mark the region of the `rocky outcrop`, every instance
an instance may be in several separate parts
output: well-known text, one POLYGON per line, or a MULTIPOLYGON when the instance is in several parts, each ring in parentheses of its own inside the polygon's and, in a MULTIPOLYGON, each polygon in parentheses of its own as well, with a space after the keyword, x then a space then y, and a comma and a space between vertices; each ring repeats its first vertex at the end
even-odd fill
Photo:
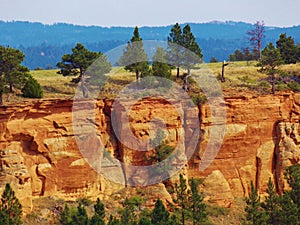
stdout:
MULTIPOLYGON (((219 177, 223 176, 228 183, 232 194, 237 197, 241 197, 248 194, 250 186, 252 180, 261 193, 264 193, 267 187, 268 177, 272 178, 281 191, 284 187, 283 174, 285 167, 299 161, 298 132, 300 108, 299 94, 287 94, 285 95, 245 96, 225 99, 226 105, 226 131, 223 143, 213 163, 204 171, 199 171, 198 166, 208 141, 208 137, 211 127, 211 119, 210 110, 208 105, 204 105, 200 107, 200 112, 202 120, 201 129, 204 131, 203 140, 200 145, 199 156, 192 159, 189 163, 190 167, 189 172, 189 176, 202 177, 208 177, 217 172, 219 177), (286 128, 291 126, 292 128, 286 134, 286 128)), ((215 178, 215 186, 219 185, 220 180, 215 178)), ((211 187, 214 181, 209 181, 211 187)))
MULTIPOLYGON (((286 186, 283 177, 283 172, 286 166, 299 162, 299 136, 300 94, 287 94, 283 95, 245 96, 225 99, 227 124, 217 119, 213 126, 226 126, 223 142, 214 161, 204 170, 198 169, 208 144, 213 124, 211 110, 208 104, 197 107, 183 105, 178 101, 169 102, 161 98, 145 98, 133 103, 127 101, 113 105, 113 101, 99 100, 93 103, 89 100, 78 102, 76 106, 77 118, 81 123, 75 124, 72 115, 73 100, 46 100, 23 103, 17 106, 0 106, 0 183, 0 187, 4 187, 5 182, 11 182, 18 196, 30 207, 29 198, 43 196, 55 196, 66 199, 75 199, 79 197, 107 197, 128 185, 139 186, 152 184, 150 175, 154 172, 159 175, 161 180, 177 173, 180 169, 185 168, 185 177, 206 178, 203 185, 206 199, 228 207, 233 201, 233 197, 242 197, 248 194, 250 181, 254 182, 261 192, 265 192, 269 176, 273 179, 281 192, 286 186), (177 149, 171 159, 163 164, 167 172, 159 172, 151 167, 147 171, 143 168, 150 165, 148 158, 154 152, 149 140, 155 138, 157 128, 163 128, 168 145, 177 149), (93 136, 89 135, 89 128, 96 130, 93 136), (90 111, 87 105, 92 105, 95 111, 90 111), (75 132, 80 125, 80 134, 75 132), (129 114, 125 109, 130 105, 129 114), (90 116, 92 112, 94 120, 90 116), (133 147, 138 145, 140 149, 133 147)), ((168 180, 172 183, 178 181, 176 177, 168 180)), ((170 201, 170 195, 165 197, 170 201)))

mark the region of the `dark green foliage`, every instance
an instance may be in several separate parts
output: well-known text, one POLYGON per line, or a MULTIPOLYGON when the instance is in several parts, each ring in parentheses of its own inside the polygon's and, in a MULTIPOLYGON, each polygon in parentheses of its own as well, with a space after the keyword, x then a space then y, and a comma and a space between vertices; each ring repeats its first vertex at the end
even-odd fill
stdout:
MULTIPOLYGON (((165 78, 167 79, 171 79, 171 68, 166 62, 166 53, 163 48, 159 47, 158 47, 156 52, 154 56, 153 55, 152 73, 155 76, 165 78)), ((164 86, 170 86, 171 82, 165 82, 161 85, 164 86)))
POLYGON ((179 68, 182 64, 182 56, 181 54, 183 42, 182 31, 180 26, 177 22, 172 28, 170 33, 168 37, 168 44, 169 42, 168 49, 168 62, 172 65, 177 67, 177 77, 179 77, 179 68))
POLYGON ((163 130, 159 128, 157 131, 156 137, 152 140, 150 140, 150 142, 151 146, 155 147, 155 153, 154 155, 150 157, 150 161, 153 163, 161 162, 162 161, 169 157, 169 155, 173 152, 174 148, 174 147, 169 146, 167 141, 164 141, 165 135, 164 131, 163 130))
POLYGON ((275 223, 273 224, 295 225, 299 225, 300 223, 300 221, 298 209, 297 205, 295 204, 291 198, 290 193, 286 192, 279 198, 279 204, 280 210, 278 213, 277 217, 279 221, 279 223, 275 223))
POLYGON ((140 218, 138 225, 152 225, 151 221, 147 218, 145 217, 141 217, 143 218, 140 218))
POLYGON ((187 74, 189 75, 192 68, 197 64, 201 63, 203 55, 194 35, 191 30, 191 27, 187 24, 182 31, 180 26, 177 22, 172 28, 168 38, 168 62, 172 65, 177 67, 177 77, 179 77, 179 68, 182 67, 188 70, 187 74))
POLYGON ((65 206, 65 207, 63 211, 62 211, 58 220, 59 222, 59 224, 64 225, 68 225, 70 224, 72 219, 71 216, 71 212, 69 207, 66 203, 65 206))
POLYGON ((71 81, 77 83, 82 82, 82 90, 84 98, 89 96, 85 87, 85 81, 84 76, 88 69, 93 63, 93 66, 91 67, 88 75, 90 76, 88 82, 95 85, 101 85, 101 76, 107 73, 111 70, 111 64, 107 60, 105 56, 100 52, 95 52, 87 50, 82 44, 78 43, 72 50, 72 54, 66 54, 62 56, 62 61, 57 63, 57 67, 61 70, 57 73, 66 76, 78 76, 71 81))
POLYGON ((6 47, 0 46, 0 105, 2 105, 2 96, 4 92, 6 86, 8 86, 9 90, 9 92, 13 92, 13 87, 17 88, 21 88, 23 86, 26 79, 28 75, 29 70, 28 68, 21 65, 24 59, 24 53, 19 50, 8 47, 6 47))
POLYGON ((23 97, 34 98, 42 98, 43 96, 43 90, 41 86, 40 85, 37 80, 30 76, 29 76, 23 88, 22 89, 23 97))
POLYGON ((298 49, 294 42, 294 40, 291 36, 287 37, 286 33, 282 34, 281 34, 278 41, 276 42, 276 46, 279 50, 282 58, 286 64, 296 63, 299 58, 298 53, 298 49))
POLYGON ((185 215, 189 204, 188 199, 188 195, 189 195, 187 187, 187 183, 186 179, 184 179, 182 174, 180 174, 179 177, 179 184, 176 183, 175 185, 175 189, 176 197, 174 200, 179 206, 180 207, 181 217, 181 224, 184 225, 185 223, 185 215))
POLYGON ((203 203, 203 198, 198 192, 197 186, 198 186, 195 180, 192 178, 190 181, 191 192, 189 198, 190 208, 192 215, 192 217, 193 225, 197 225, 204 224, 208 222, 208 216, 206 210, 206 206, 204 202, 203 203))
POLYGON ((86 71, 89 66, 101 55, 101 53, 93 52, 90 51, 84 47, 81 43, 77 43, 77 45, 73 48, 72 49, 72 54, 66 54, 62 56, 62 61, 57 63, 57 67, 61 70, 57 73, 64 75, 62 76, 74 76, 79 75, 78 79, 74 80, 74 82, 78 83, 83 75, 86 71))
POLYGON ((104 220, 105 216, 105 212, 104 205, 100 200, 101 199, 97 198, 97 201, 95 205, 94 206, 94 212, 95 210, 94 214, 91 219, 90 223, 94 225, 94 224, 97 225, 103 225, 105 224, 104 220))
POLYGON ((289 193, 293 201, 297 206, 300 211, 300 165, 299 167, 298 163, 287 168, 285 173, 285 177, 287 181, 291 188, 291 190, 289 193))
POLYGON ((248 48, 243 49, 242 51, 237 49, 233 54, 229 55, 229 61, 245 61, 256 60, 257 54, 254 52, 251 53, 248 48))
POLYGON ((277 68, 283 63, 279 50, 275 48, 273 44, 271 43, 269 43, 263 50, 261 59, 258 65, 258 66, 262 67, 258 71, 267 74, 270 78, 270 82, 272 86, 272 92, 274 95, 275 91, 276 75, 280 75, 281 71, 277 68))
POLYGON ((148 57, 143 47, 143 43, 139 33, 138 27, 135 27, 134 31, 133 36, 128 44, 127 44, 126 48, 123 53, 119 60, 118 65, 125 66, 125 70, 127 70, 131 72, 134 72, 136 76, 136 80, 137 80, 141 77, 148 75, 149 71, 149 66, 148 57))
POLYGON ((3 225, 10 225, 9 218, 9 216, 2 211, 0 211, 0 224, 3 225))
POLYGON ((299 83, 295 81, 292 81, 288 83, 287 86, 288 88, 295 92, 300 92, 300 84, 299 83))
POLYGON ((94 214, 91 219, 90 222, 91 225, 105 225, 105 223, 103 219, 97 214, 94 214))
POLYGON ((77 209, 76 213, 72 215, 72 220, 71 225, 88 225, 89 220, 88 219, 87 213, 85 208, 79 203, 77 209))
POLYGON ((159 128, 157 131, 156 137, 152 140, 150 140, 150 143, 153 148, 154 146, 154 153, 146 159, 153 165, 159 163, 158 167, 157 165, 154 169, 150 171, 150 174, 155 176, 159 175, 164 176, 168 170, 169 171, 172 167, 172 166, 170 162, 173 158, 172 154, 175 148, 169 145, 168 141, 164 141, 165 135, 164 131, 163 130, 159 128))
POLYGON ((1 197, 0 208, 0 219, 1 225, 17 225, 22 224, 22 219, 21 221, 22 213, 22 206, 19 201, 15 195, 15 193, 12 189, 9 183, 6 183, 4 191, 1 197))
POLYGON ((110 214, 109 220, 107 224, 108 225, 121 225, 121 222, 115 217, 111 215, 110 214))
POLYGON ((95 214, 99 215, 100 217, 100 218, 104 219, 105 215, 105 213, 104 204, 99 200, 101 199, 97 198, 97 201, 95 205, 94 206, 95 214))
POLYGON ((268 218, 266 214, 263 210, 261 206, 260 197, 259 197, 257 189, 254 186, 252 181, 251 183, 251 189, 249 195, 246 199, 246 204, 247 204, 245 208, 246 216, 246 221, 245 225, 265 225, 269 224, 267 222, 268 218))
POLYGON ((200 48, 191 30, 191 28, 188 24, 183 28, 182 39, 182 46, 184 47, 183 58, 183 67, 187 69, 188 71, 188 76, 190 73, 190 69, 194 68, 196 64, 202 63, 201 62, 203 56, 200 48))
POLYGON ((132 225, 137 224, 136 220, 134 219, 137 217, 137 213, 136 213, 140 208, 140 204, 141 206, 142 202, 141 198, 137 197, 133 197, 129 199, 126 197, 125 201, 123 203, 123 208, 120 213, 121 221, 120 219, 121 224, 128 225, 132 225))
POLYGON ((278 194, 277 194, 273 183, 271 180, 271 178, 269 178, 268 185, 268 187, 266 191, 268 195, 267 196, 265 200, 262 204, 262 207, 265 211, 268 218, 268 224, 280 225, 280 222, 278 217, 280 209, 279 206, 279 198, 278 194))
POLYGON ((151 223, 153 224, 162 225, 166 225, 168 223, 169 217, 170 215, 168 211, 165 207, 163 203, 160 199, 158 199, 155 204, 155 208, 153 210, 151 214, 151 223))

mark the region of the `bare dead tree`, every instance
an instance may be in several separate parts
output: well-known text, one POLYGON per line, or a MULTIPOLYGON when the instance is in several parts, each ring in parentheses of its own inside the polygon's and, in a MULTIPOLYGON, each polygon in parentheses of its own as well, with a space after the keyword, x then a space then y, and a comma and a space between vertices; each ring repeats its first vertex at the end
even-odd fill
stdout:
POLYGON ((253 48, 256 53, 257 51, 257 60, 260 60, 261 58, 261 53, 262 41, 265 37, 265 26, 264 21, 258 21, 254 24, 254 28, 251 30, 247 31, 247 35, 249 35, 249 38, 248 38, 251 43, 251 45, 253 48))

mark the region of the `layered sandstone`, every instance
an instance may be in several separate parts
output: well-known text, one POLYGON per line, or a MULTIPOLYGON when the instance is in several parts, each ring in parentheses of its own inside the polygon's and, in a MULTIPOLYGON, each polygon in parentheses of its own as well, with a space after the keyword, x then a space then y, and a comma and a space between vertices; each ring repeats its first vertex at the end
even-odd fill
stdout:
MULTIPOLYGON (((265 190, 268 178, 272 177, 281 192, 286 186, 283 177, 283 172, 286 166, 300 162, 300 138, 298 132, 300 108, 300 94, 287 94, 286 95, 246 96, 225 99, 226 115, 226 123, 217 121, 213 126, 226 126, 225 135, 222 144, 214 161, 203 171, 198 168, 208 144, 213 123, 210 106, 206 103, 198 108, 191 105, 184 105, 179 101, 167 101, 162 98, 145 98, 134 103, 124 102, 114 105, 112 101, 102 100, 95 102, 90 100, 80 101, 75 105, 79 123, 74 125, 72 114, 73 100, 45 100, 33 102, 25 102, 17 106, 1 106, 0 111, 0 163, 1 171, 0 176, 1 188, 7 182, 11 183, 19 198, 30 208, 30 201, 33 197, 46 196, 55 196, 67 199, 75 199, 79 197, 107 197, 128 185, 139 186, 151 184, 149 174, 143 167, 150 164, 146 160, 153 149, 149 144, 149 140, 155 138, 156 125, 164 130, 166 135, 165 140, 177 150, 169 164, 171 169, 161 174, 162 178, 173 175, 184 167, 187 177, 206 178, 203 188, 206 198, 229 207, 235 197, 241 197, 248 194, 250 181, 254 182, 262 194, 265 190), (132 105, 129 112, 125 111, 127 105, 132 105), (90 136, 90 128, 96 131, 90 136), (195 145, 193 137, 200 141, 195 145), (187 165, 185 160, 192 156, 187 165), (138 146, 142 149, 136 149, 131 146, 138 146), (144 148, 148 151, 139 151, 144 148)), ((177 178, 172 178, 169 183, 175 183, 177 178)), ((165 197, 170 200, 170 196, 165 197)))

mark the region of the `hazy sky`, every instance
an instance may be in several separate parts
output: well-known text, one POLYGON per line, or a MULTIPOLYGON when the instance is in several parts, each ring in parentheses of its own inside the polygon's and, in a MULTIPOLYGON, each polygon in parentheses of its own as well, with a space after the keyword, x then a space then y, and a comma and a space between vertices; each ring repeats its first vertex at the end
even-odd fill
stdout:
POLYGON ((57 22, 64 22, 85 25, 118 26, 166 25, 185 22, 206 22, 214 20, 227 21, 225 20, 241 21, 253 23, 258 20, 264 20, 267 26, 291 26, 300 24, 300 0, 209 0, 205 1, 199 0, 147 0, 63 0, 0 0, 0 20, 9 21, 13 20, 32 21, 40 22, 49 24, 57 22))

